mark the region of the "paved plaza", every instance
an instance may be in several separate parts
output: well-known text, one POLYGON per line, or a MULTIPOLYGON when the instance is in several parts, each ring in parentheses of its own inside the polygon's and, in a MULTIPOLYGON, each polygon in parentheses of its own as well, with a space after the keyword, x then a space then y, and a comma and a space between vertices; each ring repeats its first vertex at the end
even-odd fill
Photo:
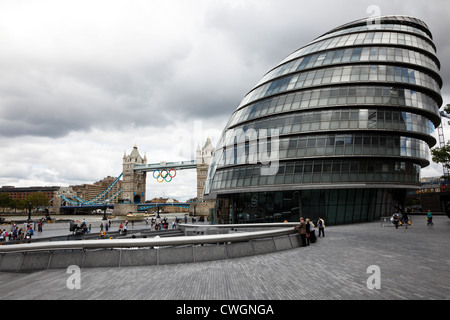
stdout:
POLYGON ((0 272, 0 299, 48 299, 83 300, 87 299, 158 300, 316 300, 415 300, 450 299, 450 219, 445 216, 434 216, 434 226, 426 226, 425 216, 413 216, 413 225, 408 228, 383 227, 380 222, 334 226, 325 228, 325 236, 310 246, 274 253, 235 259, 191 264, 161 265, 138 267, 81 269, 80 288, 70 290, 66 283, 71 274, 66 269, 37 271, 28 273, 0 272), (368 289, 368 279, 377 273, 370 272, 372 266, 379 267, 379 288, 368 289))

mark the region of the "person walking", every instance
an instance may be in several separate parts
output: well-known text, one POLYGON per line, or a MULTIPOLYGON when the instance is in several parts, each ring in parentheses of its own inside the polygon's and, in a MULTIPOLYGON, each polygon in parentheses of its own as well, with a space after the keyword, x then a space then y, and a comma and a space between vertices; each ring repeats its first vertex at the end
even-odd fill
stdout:
POLYGON ((312 221, 309 222, 310 228, 310 235, 309 239, 310 243, 315 243, 317 240, 315 232, 315 227, 316 227, 312 221))
POLYGON ((428 209, 427 216, 427 226, 432 225, 433 225, 432 218, 432 212, 429 210, 428 209))
POLYGON ((404 210, 403 209, 402 216, 402 221, 405 227, 406 230, 408 228, 409 218, 409 217, 406 211, 404 210))
POLYGON ((318 236, 319 238, 322 233, 322 235, 324 238, 325 236, 324 232, 325 224, 324 220, 320 217, 319 216, 317 223, 317 225, 319 229, 319 230, 318 236))
POLYGON ((296 228, 297 229, 301 239, 302 245, 302 246, 306 246, 306 224, 302 217, 300 217, 300 222, 298 226, 294 228, 296 228))
POLYGON ((311 232, 312 228, 311 223, 309 218, 307 218, 305 222, 306 236, 306 244, 309 245, 310 245, 311 242, 310 241, 311 232))
POLYGON ((396 229, 398 229, 399 223, 399 217, 397 213, 394 213, 393 218, 393 222, 395 226, 396 229))

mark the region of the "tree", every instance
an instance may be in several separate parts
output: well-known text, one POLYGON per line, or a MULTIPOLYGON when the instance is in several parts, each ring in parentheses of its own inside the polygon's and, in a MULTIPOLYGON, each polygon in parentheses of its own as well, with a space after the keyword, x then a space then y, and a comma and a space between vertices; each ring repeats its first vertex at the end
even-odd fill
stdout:
POLYGON ((36 208, 36 211, 39 207, 44 206, 48 206, 48 204, 49 200, 47 196, 43 195, 45 194, 41 192, 35 192, 37 193, 33 193, 27 196, 26 200, 25 200, 27 204, 31 202, 31 206, 36 208))
POLYGON ((0 207, 5 208, 9 208, 10 206, 11 200, 8 193, 3 193, 5 192, 1 193, 0 194, 0 207))
MULTIPOLYGON (((433 162, 442 164, 444 168, 446 168, 450 173, 450 143, 446 143, 443 147, 437 147, 431 150, 432 158, 433 162)), ((441 116, 448 118, 450 118, 450 104, 447 104, 444 108, 443 112, 441 112, 441 116)), ((445 180, 450 180, 450 176, 446 176, 444 175, 441 177, 445 180)))
POLYGON ((20 210, 24 210, 28 207, 28 203, 24 200, 14 199, 12 201, 11 199, 10 208, 13 209, 14 209, 14 213, 16 213, 17 209, 20 210))

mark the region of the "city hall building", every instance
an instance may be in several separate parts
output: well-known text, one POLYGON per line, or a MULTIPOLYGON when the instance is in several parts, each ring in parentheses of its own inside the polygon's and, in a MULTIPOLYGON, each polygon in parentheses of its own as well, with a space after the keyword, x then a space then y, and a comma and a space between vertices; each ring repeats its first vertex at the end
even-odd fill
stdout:
POLYGON ((420 188, 420 169, 429 165, 430 149, 437 143, 433 132, 440 124, 439 108, 442 104, 440 66, 432 36, 426 24, 419 19, 407 16, 383 16, 375 20, 361 19, 331 30, 288 56, 263 76, 244 98, 230 118, 217 145, 214 157, 209 168, 205 189, 205 197, 216 200, 216 217, 218 223, 239 223, 289 221, 298 221, 300 216, 313 219, 322 216, 327 225, 371 221, 391 214, 403 205, 408 191, 420 188))

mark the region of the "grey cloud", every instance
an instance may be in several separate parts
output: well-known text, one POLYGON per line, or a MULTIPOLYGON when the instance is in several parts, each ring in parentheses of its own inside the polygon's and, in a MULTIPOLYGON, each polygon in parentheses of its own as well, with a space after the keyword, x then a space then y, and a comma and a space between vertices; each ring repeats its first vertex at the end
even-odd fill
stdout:
MULTIPOLYGON (((7 138, 18 142, 35 138, 36 149, 21 151, 31 154, 29 160, 21 162, 17 168, 8 163, 7 156, 2 157, 0 180, 7 185, 10 172, 26 172, 28 162, 41 163, 48 181, 54 181, 54 172, 59 172, 58 179, 87 179, 95 166, 84 168, 91 155, 92 148, 98 148, 96 156, 100 158, 104 149, 114 141, 121 154, 117 159, 109 160, 120 168, 101 172, 113 174, 120 169, 122 149, 146 142, 149 159, 158 141, 169 139, 171 125, 189 129, 197 119, 220 131, 244 96, 266 73, 292 52, 333 28, 368 15, 367 8, 371 5, 379 5, 382 15, 395 14, 413 15, 422 19, 430 26, 442 65, 441 74, 444 80, 443 98, 450 97, 450 81, 448 21, 450 7, 447 0, 417 1, 383 0, 327 1, 270 0, 220 1, 201 0, 160 2, 150 1, 133 2, 111 1, 96 2, 70 1, 50 1, 53 10, 32 0, 19 7, 13 2, 0 4, 0 138, 7 138), (40 148, 53 141, 75 144, 73 137, 83 137, 86 141, 97 142, 99 133, 105 135, 98 144, 83 146, 50 149, 56 156, 68 162, 76 155, 76 172, 64 169, 66 165, 52 164, 40 154, 40 148)), ((163 148, 157 151, 156 161, 163 159, 169 151, 163 148)), ((33 176, 38 177, 40 167, 36 167, 33 176)), ((4 156, 9 151, 4 145, 2 149, 4 156)))

